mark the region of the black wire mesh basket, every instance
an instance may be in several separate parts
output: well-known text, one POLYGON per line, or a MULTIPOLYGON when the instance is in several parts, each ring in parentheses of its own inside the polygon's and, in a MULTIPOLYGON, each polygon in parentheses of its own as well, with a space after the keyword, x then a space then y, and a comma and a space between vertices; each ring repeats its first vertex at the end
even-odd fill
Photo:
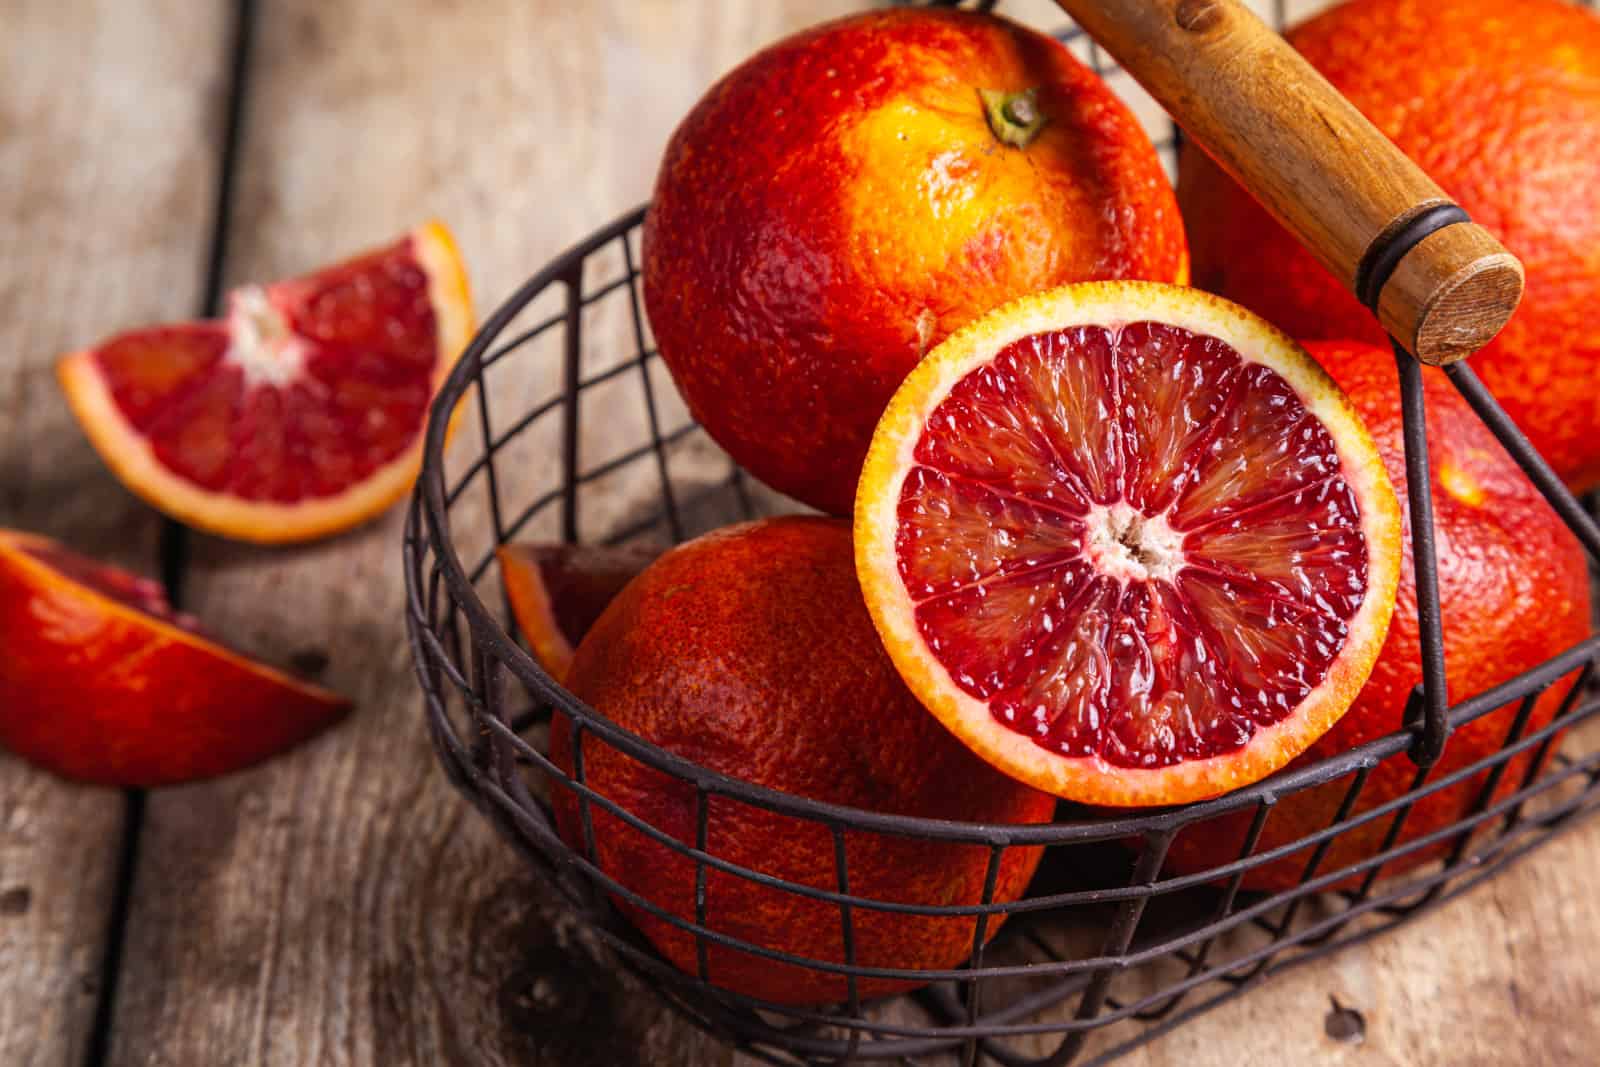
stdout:
MULTIPOLYGON (((640 208, 593 234, 532 277, 486 323, 440 393, 405 534, 408 625, 430 733, 449 777, 557 888, 618 961, 699 1026, 762 1060, 779 1064, 872 1060, 1040 1065, 1108 1061, 1282 971, 1373 936, 1467 890, 1600 807, 1600 745, 1557 741, 1600 711, 1588 694, 1600 640, 1597 636, 1507 683, 1446 707, 1442 654, 1424 669, 1404 730, 1207 802, 1135 814, 1100 815, 1063 809, 1056 822, 1028 827, 940 822, 833 807, 718 775, 623 731, 554 682, 518 643, 494 563, 496 547, 517 539, 604 543, 679 541, 732 521, 796 509, 747 478, 689 417, 652 345, 638 284, 640 208), (988 885, 979 904, 913 907, 850 894, 848 841, 879 833, 987 851, 988 885), (694 863, 696 917, 681 919, 633 893, 557 834, 549 800, 557 789, 575 792, 589 841, 597 808, 694 863), (733 938, 705 922, 708 870, 823 902, 838 911, 843 962, 805 959, 733 938), (831 889, 792 883, 729 862, 703 849, 712 798, 720 805, 748 805, 821 826, 834 840, 838 880, 831 889), (858 966, 852 951, 852 916, 866 910, 960 917, 973 925, 973 952, 963 966, 936 972, 858 966), (695 841, 667 835, 586 785, 582 749, 607 744, 693 790, 698 822, 695 841), (831 1008, 764 1003, 706 981, 705 948, 712 944, 845 977, 850 996, 831 1008), (1234 819, 1240 841, 1228 861, 1186 876, 1165 873, 1167 854, 1185 831, 1218 817, 1234 819), (1264 844, 1264 829, 1282 798, 1319 786, 1340 796, 1330 820, 1279 846, 1264 844), (617 898, 695 937, 700 973, 674 968, 618 915, 617 898), (1433 770, 1452 731, 1498 712, 1510 722, 1498 748, 1445 774, 1433 770), (1028 897, 995 903, 995 877, 1008 850, 1050 846, 1028 897), (1374 806, 1359 801, 1382 760, 1410 760, 1410 791, 1374 806), (1402 833, 1419 801, 1462 794, 1461 816, 1422 835, 1402 833), (1294 886, 1271 894, 1245 891, 1248 872, 1288 860, 1301 872, 1294 886), (575 770, 565 774, 546 751, 552 715, 571 720, 575 770), (863 978, 902 978, 922 988, 892 1001, 862 1002, 855 985, 863 978), (1348 865, 1328 861, 1340 839, 1357 833, 1382 842, 1348 865), (447 416, 459 406, 472 417, 447 455, 447 416), (986 927, 1004 917, 1005 929, 985 945, 986 927)), ((1600 529, 1552 474, 1463 362, 1445 372, 1590 552, 1600 559, 1600 529)), ((1420 367, 1398 348, 1412 515, 1431 515, 1420 367)), ((1431 522, 1414 524, 1423 648, 1440 648, 1431 522)), ((1071 27, 1058 34, 1106 76, 1117 70, 1071 27)), ((1171 163, 1178 133, 1168 122, 1157 145, 1171 163)))

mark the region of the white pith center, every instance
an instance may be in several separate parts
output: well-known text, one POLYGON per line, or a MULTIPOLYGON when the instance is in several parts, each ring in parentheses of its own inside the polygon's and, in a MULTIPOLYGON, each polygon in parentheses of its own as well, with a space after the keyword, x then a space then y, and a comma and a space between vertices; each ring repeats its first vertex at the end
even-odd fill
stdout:
POLYGON ((1086 532, 1083 555, 1099 573, 1123 583, 1156 579, 1170 582, 1186 563, 1182 549, 1184 535, 1170 526, 1165 515, 1147 516, 1127 503, 1120 501, 1110 506, 1094 505, 1084 520, 1086 532))
POLYGON ((301 377, 307 354, 303 343, 291 330, 287 317, 272 305, 265 290, 259 286, 244 286, 234 292, 230 302, 229 321, 230 345, 224 359, 242 368, 247 389, 263 385, 284 387, 301 377))

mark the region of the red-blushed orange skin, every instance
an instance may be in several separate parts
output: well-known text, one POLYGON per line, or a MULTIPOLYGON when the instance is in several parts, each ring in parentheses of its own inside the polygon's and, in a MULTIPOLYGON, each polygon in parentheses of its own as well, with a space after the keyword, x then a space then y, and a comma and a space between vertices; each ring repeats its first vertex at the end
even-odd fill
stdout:
MULTIPOLYGON (((1377 125, 1525 263, 1528 287, 1523 304, 1503 333, 1472 361, 1475 368, 1525 432, 1568 483, 1581 490, 1600 484, 1600 391, 1587 386, 1600 366, 1600 334, 1593 317, 1600 295, 1600 88, 1600 16, 1558 0, 1353 0, 1291 31, 1288 39, 1377 125)), ((1191 144, 1181 156, 1179 195, 1192 244, 1195 284, 1235 299, 1299 338, 1384 340, 1382 330, 1349 293, 1200 150, 1191 144)))
MULTIPOLYGON (((1052 818, 1054 799, 1002 776, 972 754, 921 707, 904 686, 878 642, 855 580, 848 523, 821 518, 791 517, 726 528, 670 551, 625 589, 581 643, 567 682, 571 691, 623 728, 714 771, 802 797, 900 815, 1007 823, 1040 823, 1052 818)), ((846 839, 850 892, 877 900, 951 905, 981 903, 988 849, 853 832, 846 839)), ((711 869, 707 877, 706 927, 759 945, 837 964, 845 960, 838 907, 711 869)), ((710 801, 706 849, 721 859, 807 886, 837 890, 833 837, 825 826, 714 796, 710 801)), ((595 860, 602 870, 647 900, 686 921, 695 918, 695 863, 594 807, 595 860)), ((862 966, 925 969, 955 967, 972 951, 972 919, 903 915, 857 908, 852 911, 856 958, 862 966)), ((587 782, 602 795, 686 845, 696 842, 695 794, 692 786, 646 767, 590 735, 583 746, 587 782)), ((709 944, 708 976, 718 985, 776 1003, 826 1003, 847 998, 845 978, 709 944)), ((621 900, 622 908, 667 958, 690 974, 697 970, 693 936, 621 900)), ((1040 849, 1012 848, 1001 859, 994 900, 1007 903, 1021 896, 1039 861, 1040 849)), ((576 796, 558 785, 554 791, 558 828, 574 849, 584 849, 576 796)), ((572 771, 571 726, 558 714, 551 735, 551 757, 566 772, 572 771)), ((860 979, 860 996, 882 995, 916 986, 918 982, 860 979)), ((992 936, 1004 917, 996 914, 986 929, 992 936)))
MULTIPOLYGON (((1424 369, 1447 674, 1452 702, 1459 702, 1507 680, 1587 638, 1591 630, 1587 564, 1581 546, 1439 371, 1424 369)), ((1330 757, 1400 729, 1409 695, 1422 676, 1408 512, 1406 548, 1396 611, 1373 674, 1345 716, 1292 766, 1330 757)), ((1306 346, 1347 392, 1372 433, 1398 492, 1404 497, 1406 483, 1397 372, 1391 352, 1358 342, 1311 342, 1306 346)), ((1267 820, 1256 854, 1330 826, 1350 782, 1344 779, 1279 798, 1267 820)), ((1236 860, 1255 811, 1248 809, 1182 831, 1171 848, 1169 865, 1178 872, 1193 872, 1236 860)), ((1454 731, 1432 774, 1436 780, 1489 755, 1503 744, 1518 708, 1512 703, 1454 731)), ((1440 829, 1465 815, 1483 786, 1487 772, 1416 802, 1399 837, 1401 844, 1440 829)), ((1381 817, 1337 837, 1318 870, 1326 873, 1377 854, 1392 820, 1381 817)), ((1403 753, 1380 763, 1371 773, 1354 811, 1365 812, 1409 790, 1416 768, 1403 753)), ((1276 891, 1297 884, 1311 852, 1308 848, 1245 874, 1244 888, 1276 891)), ((1568 676, 1539 699, 1526 728, 1531 732, 1550 722, 1573 678, 1568 676)), ((1384 874, 1401 873, 1447 852, 1450 841, 1386 863, 1384 874)), ((1531 754, 1512 759, 1496 795, 1503 796, 1518 788, 1531 754)))
POLYGON ((308 738, 350 710, 345 700, 245 659, 201 637, 124 605, 63 575, 33 554, 35 548, 65 554, 59 544, 0 530, 0 745, 61 776, 103 785, 161 786, 224 774, 258 762, 308 738))
POLYGON ((734 458, 769 485, 823 511, 847 515, 871 432, 891 393, 920 357, 951 332, 1002 302, 1067 282, 1118 278, 1187 281, 1187 249, 1174 197, 1150 141, 1126 106, 1058 42, 999 18, 947 11, 902 10, 849 17, 786 39, 753 57, 713 87, 679 127, 666 150, 644 232, 644 294, 658 346, 693 414, 734 458), (978 90, 1022 91, 1034 86, 1049 124, 1025 150, 1002 145, 988 128, 978 90))

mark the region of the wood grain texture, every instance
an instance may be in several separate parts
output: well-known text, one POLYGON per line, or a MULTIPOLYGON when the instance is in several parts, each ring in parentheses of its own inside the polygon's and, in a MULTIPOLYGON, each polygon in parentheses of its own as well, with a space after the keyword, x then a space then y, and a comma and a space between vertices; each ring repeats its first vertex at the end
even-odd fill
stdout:
MULTIPOLYGON (((222 9, 180 0, 132 5, 116 0, 11 0, 0 19, 0 330, 0 525, 35 530, 146 573, 153 572, 158 521, 105 471, 73 421, 52 374, 57 355, 132 323, 188 317, 199 303, 214 172, 215 101, 227 22, 222 9)), ((12 1067, 83 1063, 96 1005, 122 837, 125 801, 118 791, 69 785, 0 753, 0 1062, 12 1067)))
MULTIPOLYGON (((603 968, 584 964, 584 943, 521 861, 452 790, 438 768, 424 732, 403 632, 399 513, 367 529, 306 550, 262 551, 196 538, 188 606, 249 649, 283 660, 310 650, 328 655, 323 681, 357 700, 355 716, 320 739, 253 772, 152 796, 148 805, 110 1062, 130 1065, 228 1062, 281 1065, 726 1063, 730 1054, 672 1017, 661 1003, 603 968)), ((840 0, 753 5, 736 0, 684 3, 391 0, 284 0, 261 6, 227 275, 234 281, 292 273, 389 237, 434 214, 455 226, 485 310, 565 245, 644 198, 670 127, 717 73, 782 31, 852 6, 840 0)), ((513 403, 545 384, 542 367, 529 367, 529 381, 501 384, 513 403)))
MULTIPOLYGON (((1422 206, 1449 203, 1445 193, 1240 0, 1058 0, 1194 137, 1349 288, 1369 247, 1422 206)), ((1464 223, 1417 246, 1399 264, 1380 301, 1380 315, 1387 329, 1426 362, 1442 365, 1466 357, 1492 339, 1507 322, 1522 296, 1521 264, 1482 226, 1464 223)))
MULTIPOLYGON (((1275 1067, 1286 1062, 1351 1067, 1489 1067, 1589 1064, 1600 1041, 1600 1021, 1593 1009, 1600 985, 1589 954, 1600 929, 1600 901, 1581 887, 1600 869, 1600 828, 1591 823, 1578 828, 1439 911, 1381 937, 1279 977, 1239 999, 1193 1021, 1124 1060, 1131 1067, 1275 1067), (1361 1015, 1365 1038, 1340 1040, 1328 1032, 1334 1002, 1361 1015)), ((1591 752, 1600 736, 1592 726, 1568 744, 1591 752)))

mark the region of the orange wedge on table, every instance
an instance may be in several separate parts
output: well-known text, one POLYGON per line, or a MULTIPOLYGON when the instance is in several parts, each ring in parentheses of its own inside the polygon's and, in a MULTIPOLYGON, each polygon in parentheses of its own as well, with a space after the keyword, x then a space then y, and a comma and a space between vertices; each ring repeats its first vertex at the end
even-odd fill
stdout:
POLYGON ((345 699, 231 650, 205 634, 197 620, 170 608, 159 584, 78 555, 52 540, 0 529, 0 745, 64 777, 108 785, 157 786, 226 773, 260 761, 313 735, 350 709, 345 699))
POLYGON ((409 489, 418 472, 429 403, 471 336, 473 316, 466 272, 451 233, 440 223, 429 223, 388 246, 306 276, 232 291, 223 319, 149 327, 127 332, 64 358, 57 371, 78 420, 102 458, 126 485, 159 510, 190 525, 235 539, 265 543, 301 541, 341 532, 383 512, 409 489))
POLYGON ((1124 806, 1174 804, 1215 796, 1264 777, 1301 753, 1343 715, 1371 671, 1393 610, 1401 555, 1399 507, 1374 443, 1340 390, 1304 350, 1256 316, 1199 291, 1152 283, 1097 283, 1060 289, 1009 304, 946 340, 905 379, 879 423, 861 479, 855 513, 857 566, 868 605, 892 660, 923 703, 976 752, 1017 779, 1081 803, 1124 806))

